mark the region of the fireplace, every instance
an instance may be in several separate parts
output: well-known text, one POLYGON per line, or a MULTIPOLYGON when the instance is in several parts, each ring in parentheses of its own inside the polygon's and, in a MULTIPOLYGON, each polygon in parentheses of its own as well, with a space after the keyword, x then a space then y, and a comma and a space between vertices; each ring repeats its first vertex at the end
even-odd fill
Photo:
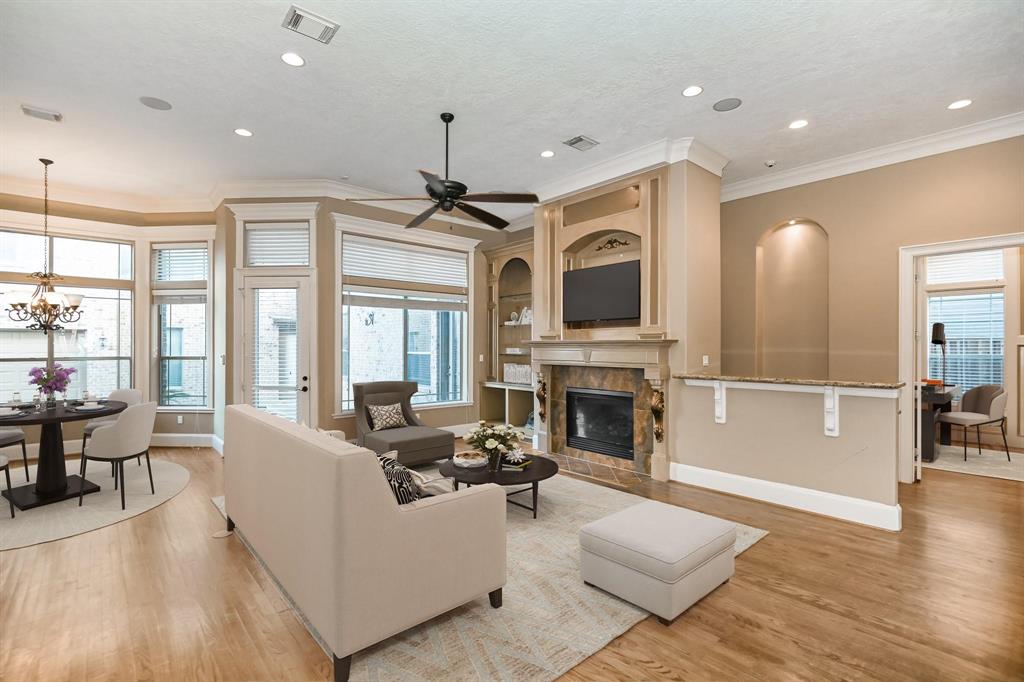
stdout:
POLYGON ((628 392, 566 387, 566 444, 570 447, 630 460, 634 460, 634 393, 628 392))

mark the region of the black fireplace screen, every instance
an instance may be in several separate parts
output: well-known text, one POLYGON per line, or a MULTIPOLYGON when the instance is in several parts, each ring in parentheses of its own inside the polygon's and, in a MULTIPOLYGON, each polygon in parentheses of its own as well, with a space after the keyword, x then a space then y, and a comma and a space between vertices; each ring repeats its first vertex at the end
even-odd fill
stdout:
POLYGON ((567 388, 567 446, 626 459, 633 459, 634 418, 632 393, 579 388, 567 388))

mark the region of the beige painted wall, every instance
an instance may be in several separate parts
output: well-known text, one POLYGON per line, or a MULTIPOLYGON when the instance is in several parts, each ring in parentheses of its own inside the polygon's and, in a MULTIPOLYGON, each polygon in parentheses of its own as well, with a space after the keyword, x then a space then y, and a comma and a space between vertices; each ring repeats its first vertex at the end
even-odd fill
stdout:
POLYGON ((755 373, 760 376, 823 379, 828 378, 828 277, 829 247, 827 234, 815 223, 797 222, 792 225, 784 225, 766 235, 758 244, 756 262, 756 352, 755 373))
POLYGON ((817 221, 830 236, 829 304, 829 368, 832 379, 895 381, 898 369, 898 248, 905 246, 1024 231, 1024 137, 1018 137, 724 203, 721 207, 722 245, 721 254, 723 370, 730 374, 753 374, 755 346, 755 246, 766 230, 793 217, 817 221))
POLYGON ((897 401, 893 399, 847 396, 840 396, 840 437, 826 437, 823 432, 823 398, 821 394, 729 388, 727 392, 727 420, 725 424, 715 424, 713 388, 686 386, 682 380, 674 379, 680 403, 673 429, 686 435, 678 440, 672 461, 698 467, 893 505, 897 504, 897 401))

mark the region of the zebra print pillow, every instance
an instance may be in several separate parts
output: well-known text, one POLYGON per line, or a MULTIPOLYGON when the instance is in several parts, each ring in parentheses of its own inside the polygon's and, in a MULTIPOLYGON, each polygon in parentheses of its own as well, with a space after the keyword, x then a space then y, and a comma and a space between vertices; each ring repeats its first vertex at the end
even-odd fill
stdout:
POLYGON ((389 405, 367 405, 366 408, 369 413, 372 429, 374 431, 408 426, 403 413, 401 404, 397 403, 389 405))
POLYGON ((419 492, 409 469, 393 459, 379 454, 377 456, 379 463, 396 499, 400 505, 409 503, 419 499, 419 492))

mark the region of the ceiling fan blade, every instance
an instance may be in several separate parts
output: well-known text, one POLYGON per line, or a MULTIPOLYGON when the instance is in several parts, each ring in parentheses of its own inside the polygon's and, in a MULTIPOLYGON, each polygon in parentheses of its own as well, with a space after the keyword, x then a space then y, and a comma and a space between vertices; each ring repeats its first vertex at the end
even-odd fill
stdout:
POLYGON ((458 200, 454 205, 465 213, 478 220, 497 229, 503 229, 509 225, 509 222, 489 212, 458 200))
POLYGON ((507 203, 539 203, 539 199, 535 194, 525 193, 513 193, 492 192, 488 193, 473 193, 464 195, 460 198, 464 201, 484 202, 507 203))
POLYGON ((362 202, 400 201, 413 200, 424 200, 433 201, 429 196, 419 196, 417 197, 398 197, 376 198, 348 198, 342 199, 343 201, 362 202))
POLYGON ((419 172, 427 182, 430 187, 439 195, 443 196, 446 192, 446 187, 441 178, 432 172, 420 169, 419 172))
POLYGON ((418 215, 406 225, 406 228, 412 228, 417 227, 431 217, 439 208, 439 204, 434 204, 418 215))

